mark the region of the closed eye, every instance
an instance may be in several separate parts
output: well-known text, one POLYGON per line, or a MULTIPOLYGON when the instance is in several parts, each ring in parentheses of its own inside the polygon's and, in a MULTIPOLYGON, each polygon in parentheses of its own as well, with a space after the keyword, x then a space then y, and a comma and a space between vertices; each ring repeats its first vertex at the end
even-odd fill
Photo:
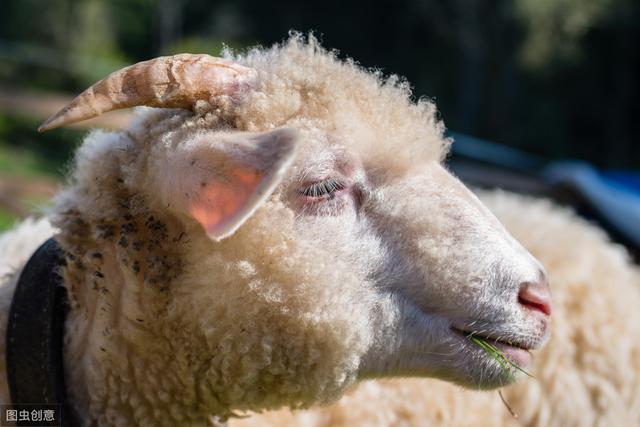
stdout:
POLYGON ((345 185, 341 182, 333 178, 329 178, 306 186, 299 189, 298 192, 304 196, 314 198, 330 198, 337 192, 344 189, 345 185))

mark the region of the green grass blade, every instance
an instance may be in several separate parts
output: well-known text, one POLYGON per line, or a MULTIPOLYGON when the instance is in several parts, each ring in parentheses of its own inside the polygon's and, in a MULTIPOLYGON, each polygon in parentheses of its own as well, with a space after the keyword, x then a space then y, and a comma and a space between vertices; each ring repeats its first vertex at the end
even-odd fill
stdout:
POLYGON ((472 333, 467 336, 473 343, 477 345, 490 355, 501 367, 505 371, 510 375, 513 375, 513 370, 521 372, 530 377, 534 378, 533 375, 528 372, 509 359, 496 347, 483 338, 475 335, 472 333))

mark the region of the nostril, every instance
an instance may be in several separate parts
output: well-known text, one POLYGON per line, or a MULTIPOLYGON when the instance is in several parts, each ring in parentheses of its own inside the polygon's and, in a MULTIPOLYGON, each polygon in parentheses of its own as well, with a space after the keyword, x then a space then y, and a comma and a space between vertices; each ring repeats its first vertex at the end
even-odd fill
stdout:
POLYGON ((529 309, 541 312, 548 316, 551 314, 552 308, 552 302, 550 290, 548 284, 544 281, 539 283, 524 283, 521 287, 518 297, 519 303, 529 309))

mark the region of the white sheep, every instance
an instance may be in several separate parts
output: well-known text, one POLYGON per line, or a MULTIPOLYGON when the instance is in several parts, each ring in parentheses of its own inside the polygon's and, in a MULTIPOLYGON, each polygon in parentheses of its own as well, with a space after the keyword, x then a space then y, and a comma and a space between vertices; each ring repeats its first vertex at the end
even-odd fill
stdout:
MULTIPOLYGON (((56 198, 49 218, 68 261, 61 274, 72 306, 65 325, 64 361, 70 402, 85 425, 204 425, 233 416, 237 411, 303 407, 337 400, 349 386, 361 379, 404 376, 439 378, 473 388, 493 388, 513 381, 515 377, 466 337, 472 333, 492 341, 519 367, 531 364, 531 350, 541 347, 549 336, 551 301, 541 264, 515 241, 482 203, 440 164, 449 144, 430 101, 411 102, 408 84, 396 78, 386 80, 319 48, 315 42, 294 37, 283 45, 221 60, 203 55, 181 55, 144 62, 117 72, 94 85, 42 126, 43 131, 114 109, 142 105, 187 109, 147 111, 124 132, 91 132, 77 153, 71 181, 56 198)), ((2 330, 6 329, 7 308, 22 265, 36 245, 52 234, 45 222, 23 225, 0 240, 1 253, 10 253, 13 270, 2 279, 2 330), (28 237, 32 246, 9 252, 28 237)), ((0 387, 0 402, 10 402, 4 374, 0 387)))

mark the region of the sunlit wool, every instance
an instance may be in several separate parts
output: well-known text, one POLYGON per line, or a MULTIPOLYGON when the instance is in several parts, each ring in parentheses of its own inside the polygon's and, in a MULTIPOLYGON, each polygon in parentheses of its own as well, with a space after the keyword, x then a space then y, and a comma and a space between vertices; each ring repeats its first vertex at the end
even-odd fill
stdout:
MULTIPOLYGON (((71 401, 87 425, 208 425, 213 415, 225 420, 239 411, 303 407, 336 401, 355 381, 369 377, 407 375, 438 377, 469 386, 494 387, 505 380, 499 367, 451 331, 451 322, 481 318, 501 334, 513 334, 533 347, 542 345, 549 329, 531 319, 517 302, 519 284, 538 279, 542 267, 504 229, 479 201, 440 165, 449 144, 431 101, 412 101, 408 84, 339 60, 312 41, 295 36, 283 45, 228 57, 257 71, 251 89, 198 101, 191 112, 179 110, 143 111, 129 128, 121 132, 92 131, 77 152, 72 175, 48 217, 56 232, 45 221, 24 223, 0 240, 0 252, 13 254, 8 266, 2 265, 2 331, 6 328, 6 312, 20 267, 38 244, 54 232, 69 261, 62 275, 73 307, 66 324, 65 361, 71 401), (235 224, 219 224, 226 211, 202 209, 213 199, 222 198, 234 204, 248 194, 253 182, 262 178, 282 181, 235 224), (350 197, 336 195, 323 204, 305 199, 304 186, 338 176, 349 184, 350 197)), ((528 212, 514 221, 528 231, 518 236, 528 243, 531 236, 559 236, 553 219, 570 231, 566 213, 508 196, 499 196, 510 212, 528 212)), ((595 232, 578 223, 574 240, 587 239, 603 254, 591 268, 633 278, 635 274, 617 249, 613 249, 595 232)), ((529 246, 552 268, 553 280, 586 280, 573 273, 579 260, 553 246, 529 246)), ((438 410, 436 394, 448 395, 448 386, 423 381, 425 401, 405 400, 419 414, 458 410, 453 403, 438 410)), ((599 358, 575 331, 574 317, 560 314, 557 326, 571 337, 559 342, 588 350, 585 361, 599 358)), ((526 381, 524 396, 543 398, 539 382, 526 381)), ((570 367, 557 372, 551 361, 549 378, 576 374, 570 367)), ((603 306, 601 312, 622 317, 623 306, 603 306)), ((3 375, 0 401, 9 401, 3 375)), ((629 362, 609 365, 612 370, 629 368, 629 362)), ((545 414, 559 414, 556 399, 545 414)), ((478 407, 492 397, 478 394, 478 407)), ((596 383, 606 377, 593 368, 596 383)), ((637 387, 629 375, 626 389, 637 387)), ((628 417, 630 406, 618 399, 628 417)), ((615 283, 631 287, 632 279, 615 283)))

